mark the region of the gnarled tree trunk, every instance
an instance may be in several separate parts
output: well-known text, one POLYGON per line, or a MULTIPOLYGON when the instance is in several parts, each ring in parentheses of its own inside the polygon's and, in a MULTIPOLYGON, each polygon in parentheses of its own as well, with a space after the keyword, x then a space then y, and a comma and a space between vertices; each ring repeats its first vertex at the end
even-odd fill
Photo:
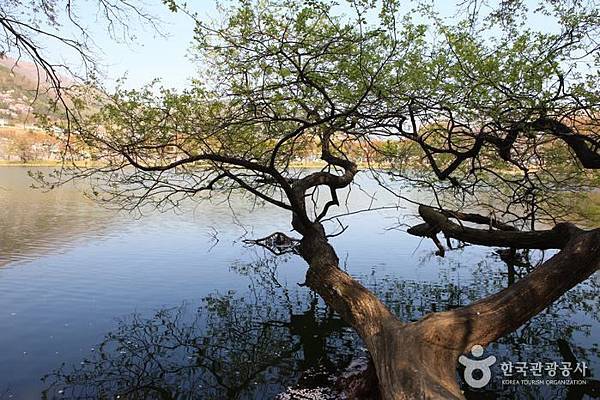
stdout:
MULTIPOLYGON (((600 267, 600 230, 587 231, 568 229, 571 237, 559 239, 562 250, 527 276, 508 288, 465 307, 450 311, 433 313, 414 323, 403 323, 371 292, 339 268, 339 260, 333 248, 328 242, 322 226, 317 223, 304 230, 299 252, 309 265, 306 282, 314 290, 349 323, 353 326, 364 341, 375 365, 381 396, 386 400, 413 399, 460 399, 464 398, 456 379, 457 358, 477 344, 483 346, 513 331, 553 302, 565 292, 594 273, 600 267)), ((554 230, 551 235, 556 238, 554 230)))

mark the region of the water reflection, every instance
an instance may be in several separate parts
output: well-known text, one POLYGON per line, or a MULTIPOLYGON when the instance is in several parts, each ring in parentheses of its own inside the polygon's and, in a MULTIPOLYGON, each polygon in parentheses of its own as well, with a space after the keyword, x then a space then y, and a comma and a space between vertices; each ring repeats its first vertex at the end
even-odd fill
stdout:
MULTIPOLYGON (((357 336, 308 289, 295 285, 289 287, 279 281, 276 258, 262 258, 255 262, 234 265, 234 269, 249 279, 249 291, 241 293, 212 294, 196 305, 189 304, 161 310, 150 316, 135 314, 120 321, 117 328, 106 335, 102 343, 77 366, 64 366, 46 376, 47 389, 43 398, 53 399, 68 398, 86 399, 109 398, 145 399, 272 399, 289 387, 299 389, 324 388, 317 392, 320 399, 339 398, 335 382, 340 373, 364 351, 357 336)), ((503 385, 500 361, 546 362, 576 360, 594 368, 599 353, 590 328, 590 320, 598 319, 598 283, 595 275, 590 281, 579 285, 516 332, 491 345, 486 351, 496 356, 499 362, 492 367, 493 380, 485 389, 474 391, 463 385, 467 399, 500 399, 579 399, 597 395, 597 381, 584 386, 545 385, 541 386, 503 385)), ((404 321, 415 320, 432 311, 449 309, 477 299, 508 284, 508 275, 506 269, 494 269, 483 260, 474 274, 490 278, 483 284, 477 279, 461 284, 442 271, 438 283, 407 281, 374 273, 362 278, 404 321)))
MULTIPOLYGON (((300 390, 333 383, 328 381, 362 353, 360 341, 305 288, 295 284, 303 282, 306 265, 296 257, 274 259, 259 257, 253 262, 232 262, 236 259, 247 260, 253 252, 233 243, 241 234, 239 224, 255 228, 247 237, 260 237, 289 228, 289 216, 267 207, 255 209, 241 198, 233 207, 240 211, 232 221, 231 203, 189 204, 182 215, 151 214, 136 222, 98 207, 81 197, 78 190, 65 188, 45 194, 29 190, 26 170, 0 168, 0 263, 29 259, 18 268, 0 268, 0 327, 0 399, 38 399, 42 387, 38 377, 58 367, 62 361, 68 364, 49 375, 44 385, 47 398, 102 398, 121 393, 122 398, 271 398, 290 386, 300 390), (210 251, 207 231, 218 226, 220 242, 210 251), (207 298, 174 309, 185 299, 207 298), (115 325, 113 317, 127 315, 139 310, 115 325), (135 349, 126 344, 144 338, 135 349), (176 331, 181 343, 172 341, 171 333, 176 331), (108 331, 101 351, 98 345, 108 331)), ((461 306, 508 285, 527 272, 528 266, 515 264, 513 277, 498 253, 473 246, 449 252, 444 260, 434 256, 429 242, 384 229, 398 218, 398 210, 354 215, 345 234, 331 239, 349 271, 378 293, 403 320, 415 320, 429 312, 461 306)), ((526 326, 487 350, 501 360, 523 361, 564 360, 556 340, 566 339, 577 361, 590 361, 594 373, 599 373, 598 334, 598 274, 569 292, 526 326)), ((492 381, 489 393, 479 391, 473 395, 504 398, 566 399, 568 387, 502 387, 498 381, 492 381)), ((355 208, 368 205, 370 199, 355 190, 351 199, 355 208)), ((535 266, 541 254, 532 254, 528 260, 535 266)))
MULTIPOLYGON (((190 305, 160 310, 150 317, 135 315, 121 321, 116 330, 107 334, 104 341, 77 368, 65 367, 49 375, 44 379, 51 384, 44 394, 44 398, 66 398, 89 399, 121 397, 131 399, 228 399, 271 398, 290 385, 300 382, 304 385, 323 385, 322 377, 328 376, 336 366, 351 359, 354 346, 348 345, 348 352, 333 351, 345 343, 342 321, 318 305, 315 297, 304 312, 294 313, 291 299, 282 291, 275 296, 262 296, 237 297, 230 293, 223 295, 215 294, 204 299, 199 307, 193 309, 190 305)), ((296 298, 293 302, 304 303, 305 299, 296 298)))
POLYGON ((28 260, 67 247, 75 242, 100 236, 115 222, 116 213, 98 207, 92 202, 84 198, 81 189, 74 187, 66 187, 56 191, 44 192, 30 188, 32 181, 27 174, 27 170, 20 168, 5 167, 0 169, 0 267, 10 262, 28 260))

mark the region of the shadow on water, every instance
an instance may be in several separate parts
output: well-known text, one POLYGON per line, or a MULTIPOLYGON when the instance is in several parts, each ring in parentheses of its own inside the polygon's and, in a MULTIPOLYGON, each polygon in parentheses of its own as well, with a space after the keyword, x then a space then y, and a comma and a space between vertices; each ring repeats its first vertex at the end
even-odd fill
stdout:
MULTIPOLYGON (((333 399, 342 396, 336 389, 336 379, 357 357, 364 357, 364 350, 358 337, 308 289, 294 285, 290 287, 278 281, 277 260, 266 257, 249 264, 238 264, 232 268, 249 279, 249 291, 242 293, 214 293, 195 304, 188 303, 174 308, 160 309, 152 315, 134 314, 119 321, 117 328, 107 334, 102 342, 78 365, 64 365, 44 377, 47 388, 43 393, 43 399, 258 399, 277 398, 284 399, 333 399)), ((484 389, 474 390, 462 383, 468 399, 572 399, 595 398, 596 380, 587 386, 503 384, 502 363, 535 362, 579 362, 591 367, 598 361, 598 345, 594 343, 588 318, 598 318, 597 275, 589 281, 579 285, 514 333, 489 346, 485 355, 494 355, 498 360, 492 368, 492 381, 484 389)), ((509 279, 507 270, 490 270, 483 261, 475 270, 475 278, 462 285, 453 281, 442 271, 439 283, 422 283, 373 274, 361 279, 372 289, 405 321, 415 320, 432 311, 442 311, 462 305, 501 288, 515 278, 513 273, 509 279)), ((585 378, 594 377, 589 368, 585 378)), ((463 370, 457 370, 459 380, 463 370)))

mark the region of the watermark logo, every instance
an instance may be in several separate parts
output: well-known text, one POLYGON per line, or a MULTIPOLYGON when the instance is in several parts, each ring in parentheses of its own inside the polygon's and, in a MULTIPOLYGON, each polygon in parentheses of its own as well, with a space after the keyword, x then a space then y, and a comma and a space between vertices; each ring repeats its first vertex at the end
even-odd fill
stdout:
MULTIPOLYGON (((465 366, 464 375, 465 382, 470 386, 474 388, 481 388, 488 384, 491 379, 491 372, 490 368, 496 361, 496 356, 490 356, 486 358, 478 360, 469 358, 463 355, 461 355, 458 360, 461 364, 465 366), (475 371, 481 371, 481 377, 477 378, 474 375, 475 371)), ((474 357, 478 358, 482 356, 484 351, 483 347, 479 345, 474 345, 471 349, 471 353, 474 357)))
MULTIPOLYGON (((499 364, 503 377, 501 381, 502 385, 586 385, 588 381, 589 368, 585 362, 570 361, 558 362, 554 361, 550 362, 536 361, 538 362, 512 361, 504 361, 499 364)), ((491 381, 491 366, 495 364, 497 360, 495 356, 490 356, 483 358, 484 350, 481 345, 474 345, 470 351, 473 358, 463 355, 458 358, 458 362, 465 367, 463 376, 466 383, 471 387, 477 389, 484 387, 491 381)))

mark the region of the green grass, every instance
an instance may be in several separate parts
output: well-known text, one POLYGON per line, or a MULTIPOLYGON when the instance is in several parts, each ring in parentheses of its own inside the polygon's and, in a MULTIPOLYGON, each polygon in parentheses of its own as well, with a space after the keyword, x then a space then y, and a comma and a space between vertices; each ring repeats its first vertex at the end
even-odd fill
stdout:
POLYGON ((582 196, 576 201, 575 205, 574 210, 577 215, 585 220, 585 224, 591 226, 600 226, 600 192, 592 192, 582 196))

